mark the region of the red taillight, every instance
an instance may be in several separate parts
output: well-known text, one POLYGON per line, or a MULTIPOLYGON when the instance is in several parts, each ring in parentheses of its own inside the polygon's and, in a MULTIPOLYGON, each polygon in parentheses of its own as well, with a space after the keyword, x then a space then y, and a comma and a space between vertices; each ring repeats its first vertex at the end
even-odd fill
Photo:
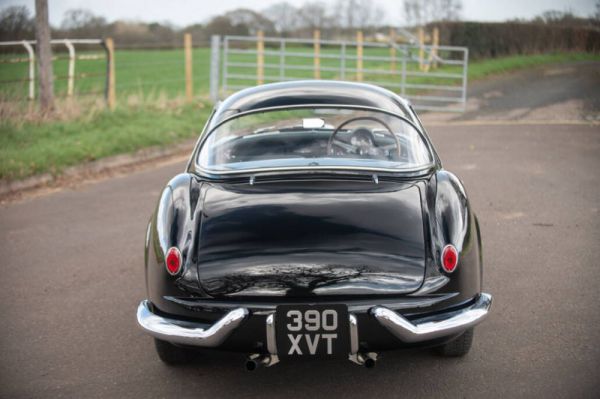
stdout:
POLYGON ((458 253, 456 249, 453 245, 449 244, 444 247, 442 253, 442 266, 445 271, 451 274, 455 269, 457 265, 458 261, 458 253))
POLYGON ((167 271, 172 275, 175 275, 179 273, 182 265, 181 254, 178 248, 172 246, 167 252, 165 262, 167 271))

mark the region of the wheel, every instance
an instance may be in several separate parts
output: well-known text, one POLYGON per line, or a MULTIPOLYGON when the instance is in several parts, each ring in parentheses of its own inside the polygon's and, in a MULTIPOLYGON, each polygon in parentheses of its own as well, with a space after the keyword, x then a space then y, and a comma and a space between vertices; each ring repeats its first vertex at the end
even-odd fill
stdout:
POLYGON ((180 347, 174 345, 168 342, 157 339, 154 339, 156 351, 160 359, 165 363, 169 365, 176 365, 188 363, 192 358, 190 351, 180 347))
POLYGON ((457 338, 447 343, 435 348, 437 353, 440 355, 448 357, 458 357, 465 356, 469 351, 471 347, 473 341, 474 329, 470 328, 457 338))

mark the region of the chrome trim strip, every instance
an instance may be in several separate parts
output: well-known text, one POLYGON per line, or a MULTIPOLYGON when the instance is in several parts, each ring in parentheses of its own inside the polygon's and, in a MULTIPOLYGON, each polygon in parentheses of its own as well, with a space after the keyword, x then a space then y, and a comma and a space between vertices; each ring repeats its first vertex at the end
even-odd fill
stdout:
POLYGON ((183 321, 162 317, 155 314, 149 309, 149 300, 143 300, 139 305, 137 311, 137 319, 138 323, 143 330, 154 337, 172 343, 186 345, 206 347, 216 347, 222 344, 225 340, 249 315, 249 311, 245 308, 238 308, 231 311, 212 325, 208 325, 183 321))
POLYGON ((334 165, 330 166, 300 166, 278 167, 270 167, 249 169, 231 170, 224 171, 205 169, 196 164, 198 175, 206 177, 213 176, 232 175, 255 174, 265 172, 296 171, 312 172, 313 171, 355 171, 359 172, 363 171, 372 172, 384 172, 395 173, 422 172, 427 171, 435 166, 435 163, 430 163, 422 166, 410 168, 387 168, 379 167, 357 166, 338 166, 334 165))
POLYGON ((409 343, 424 341, 459 333, 483 321, 488 314, 492 303, 492 295, 482 292, 475 302, 471 305, 465 308, 458 310, 427 317, 421 319, 410 321, 401 315, 387 308, 379 306, 373 307, 370 312, 378 321, 381 325, 385 327, 400 340, 409 343))
POLYGON ((273 355, 277 355, 276 335, 275 324, 275 314, 270 314, 266 319, 266 333, 267 349, 269 353, 273 355))
POLYGON ((220 102, 214 105, 210 115, 205 123, 201 132, 199 136, 194 145, 194 148, 188 161, 185 170, 190 172, 190 168, 196 163, 194 161, 196 152, 199 146, 203 139, 203 137, 206 132, 208 127, 211 122, 214 115, 215 115, 219 105, 220 105, 220 102))
POLYGON ((358 330, 357 319, 355 315, 351 314, 349 315, 350 335, 350 356, 357 354, 359 349, 359 343, 358 330))

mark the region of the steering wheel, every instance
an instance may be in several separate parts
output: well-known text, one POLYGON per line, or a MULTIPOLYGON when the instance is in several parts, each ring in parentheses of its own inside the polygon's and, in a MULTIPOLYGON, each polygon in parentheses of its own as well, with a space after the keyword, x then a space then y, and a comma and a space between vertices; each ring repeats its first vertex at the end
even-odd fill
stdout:
MULTIPOLYGON (((401 156, 401 145, 399 140, 397 136, 396 136, 385 122, 377 118, 368 116, 363 117, 358 117, 350 119, 345 121, 336 128, 331 135, 328 141, 327 148, 327 153, 328 155, 332 153, 334 141, 336 141, 336 145, 341 147, 346 148, 348 145, 339 141, 335 139, 336 134, 344 127, 349 124, 356 121, 363 120, 368 120, 376 122, 384 126, 388 133, 394 138, 399 159, 401 156)), ((361 130, 365 128, 360 128, 356 130, 361 130)))

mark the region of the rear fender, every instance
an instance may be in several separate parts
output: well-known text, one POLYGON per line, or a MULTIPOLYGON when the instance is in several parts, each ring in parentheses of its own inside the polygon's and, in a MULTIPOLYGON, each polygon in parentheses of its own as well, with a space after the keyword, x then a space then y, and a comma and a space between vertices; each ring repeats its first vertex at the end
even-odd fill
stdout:
POLYGON ((438 292, 454 292, 458 294, 456 300, 470 298, 478 294, 481 290, 481 240, 475 215, 472 210, 464 187, 461 181, 452 173, 441 169, 430 179, 429 186, 428 200, 434 202, 429 204, 432 245, 433 262, 427 271, 427 280, 446 281, 438 292), (443 248, 448 244, 452 244, 457 248, 459 255, 458 266, 453 273, 445 273, 441 266, 441 257, 443 248))
POLYGON ((145 270, 148 297, 153 304, 165 311, 168 306, 162 297, 187 295, 190 291, 198 293, 197 272, 193 248, 196 241, 195 233, 200 230, 196 228, 196 223, 199 219, 197 205, 199 201, 201 186, 191 174, 184 173, 174 177, 166 186, 161 194, 159 201, 148 227, 146 247, 146 261, 145 270), (177 247, 181 252, 183 265, 182 272, 176 276, 169 275, 165 268, 165 254, 170 247, 177 247))

